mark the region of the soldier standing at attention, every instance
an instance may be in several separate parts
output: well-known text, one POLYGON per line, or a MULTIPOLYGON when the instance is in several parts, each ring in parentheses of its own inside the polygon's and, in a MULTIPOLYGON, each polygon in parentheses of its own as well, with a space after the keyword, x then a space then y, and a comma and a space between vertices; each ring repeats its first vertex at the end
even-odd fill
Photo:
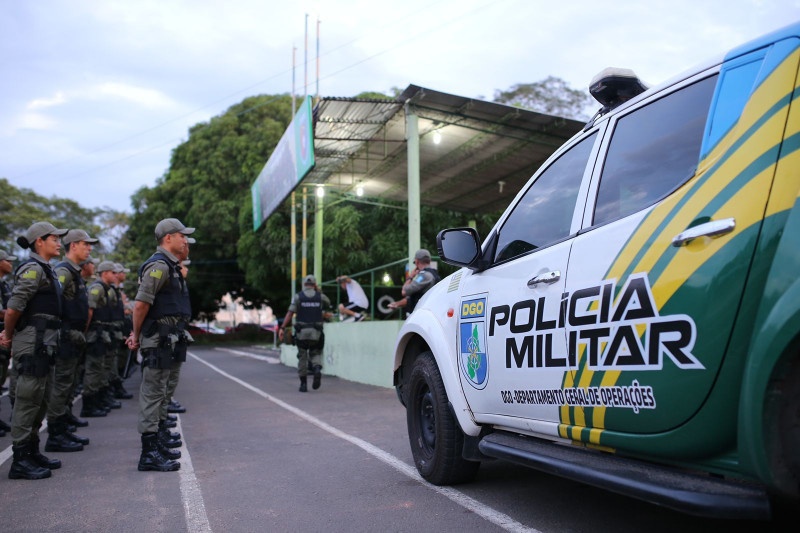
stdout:
POLYGON ((114 399, 130 399, 134 396, 124 388, 120 374, 120 367, 124 368, 128 353, 126 345, 125 324, 125 303, 123 298, 122 285, 124 281, 127 269, 120 263, 115 263, 114 274, 115 279, 110 288, 114 293, 114 306, 112 313, 113 330, 111 352, 112 352, 111 363, 108 374, 109 385, 114 399))
POLYGON ((161 406, 166 396, 167 384, 174 362, 185 360, 187 345, 184 329, 191 316, 191 310, 187 285, 180 272, 180 260, 188 254, 187 236, 194 232, 196 228, 188 228, 175 218, 160 220, 155 229, 155 237, 158 244, 156 251, 139 269, 139 287, 135 300, 132 324, 132 331, 127 343, 130 350, 141 349, 143 373, 140 389, 138 430, 141 435, 142 449, 137 470, 176 471, 180 468, 180 463, 172 459, 180 457, 180 452, 175 452, 160 442, 158 435, 161 406))
MULTIPOLYGON (((158 439, 163 447, 172 448, 176 448, 182 446, 181 434, 177 432, 173 432, 169 429, 177 426, 176 415, 171 415, 173 402, 173 396, 178 384, 182 365, 185 361, 185 357, 173 361, 166 384, 166 393, 160 408, 159 419, 158 439)), ((188 268, 189 260, 183 260, 180 264, 180 271, 185 283, 188 275, 188 268)), ((191 344, 194 340, 188 331, 183 331, 187 345, 191 344)), ((188 244, 196 242, 192 237, 187 239, 188 244)), ((181 413, 187 410, 181 406, 181 413)))
POLYGON ((294 337, 298 350, 298 374, 300 381, 299 392, 307 392, 307 377, 310 365, 313 374, 312 388, 316 390, 321 386, 322 350, 324 346, 323 323, 324 318, 329 317, 331 313, 325 312, 331 308, 331 303, 327 296, 317 289, 315 276, 307 275, 303 282, 303 290, 295 295, 279 331, 279 338, 283 341, 285 328, 291 326, 293 317, 298 316, 294 328, 294 337))
POLYGON ((101 273, 101 279, 105 287, 109 315, 105 327, 108 332, 110 342, 106 346, 106 351, 103 357, 102 382, 99 395, 104 409, 108 410, 121 408, 122 403, 116 400, 112 388, 112 384, 117 373, 117 358, 118 346, 125 341, 122 335, 123 322, 118 319, 118 295, 114 286, 117 280, 116 263, 110 262, 111 266, 110 275, 104 278, 101 273))
POLYGON ((67 233, 68 229, 59 229, 47 222, 37 222, 30 226, 24 235, 16 240, 20 246, 31 250, 30 257, 16 268, 14 287, 5 313, 4 329, 0 334, 0 346, 11 347, 13 364, 18 374, 11 428, 13 458, 9 473, 9 479, 43 479, 51 476, 51 470, 61 468, 61 460, 46 458, 39 450, 39 431, 46 412, 53 378, 53 359, 56 354, 61 326, 61 286, 48 262, 60 255, 61 246, 60 237, 67 233))
MULTIPOLYGON (((5 278, 13 269, 11 262, 17 260, 16 256, 7 254, 4 250, 0 250, 0 332, 4 327, 3 323, 5 314, 5 310, 11 295, 11 288, 5 278)), ((11 358, 11 354, 8 348, 0 346, 0 386, 4 385, 8 376, 8 369, 11 358)), ((0 438, 10 431, 10 427, 0 418, 0 438)), ((13 398, 13 393, 9 390, 10 397, 13 398)))
POLYGON ((89 257, 93 246, 99 240, 90 237, 86 231, 72 229, 61 239, 66 249, 65 260, 55 266, 55 273, 62 287, 62 328, 59 347, 55 362, 53 385, 47 411, 48 431, 49 435, 45 445, 45 452, 71 452, 83 450, 83 446, 89 444, 89 439, 77 436, 68 430, 70 421, 66 410, 77 371, 79 359, 86 347, 85 331, 88 320, 89 309, 87 288, 80 274, 80 263, 89 257))
POLYGON ((115 279, 114 272, 114 263, 107 261, 102 261, 96 269, 100 278, 93 280, 88 289, 89 315, 89 323, 87 331, 87 345, 83 386, 83 405, 80 416, 89 418, 106 416, 111 408, 103 388, 106 382, 107 374, 105 370, 105 363, 111 342, 111 331, 112 309, 109 296, 110 285, 115 279))

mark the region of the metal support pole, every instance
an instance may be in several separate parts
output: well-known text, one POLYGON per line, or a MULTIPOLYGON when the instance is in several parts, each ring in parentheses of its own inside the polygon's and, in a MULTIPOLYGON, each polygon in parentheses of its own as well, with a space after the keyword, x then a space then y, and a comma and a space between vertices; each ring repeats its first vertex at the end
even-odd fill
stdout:
POLYGON ((291 246, 291 292, 290 297, 293 297, 297 290, 297 232, 296 223, 297 213, 295 192, 291 192, 291 230, 290 234, 291 246))
POLYGON ((408 188, 408 253, 409 263, 413 262, 414 253, 421 247, 420 197, 420 175, 418 118, 413 112, 407 101, 405 107, 406 125, 408 188))
POLYGON ((314 223, 315 234, 314 245, 314 274, 319 284, 322 284, 322 256, 323 242, 324 198, 321 194, 316 194, 316 209, 314 223))
POLYGON ((301 277, 304 278, 307 274, 307 188, 303 187, 302 215, 302 232, 301 255, 301 277))

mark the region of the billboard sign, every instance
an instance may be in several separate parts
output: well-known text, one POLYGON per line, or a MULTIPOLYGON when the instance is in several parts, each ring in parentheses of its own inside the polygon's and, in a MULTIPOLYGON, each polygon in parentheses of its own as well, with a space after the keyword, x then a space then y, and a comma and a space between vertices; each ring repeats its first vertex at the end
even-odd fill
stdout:
POLYGON ((314 156, 311 96, 306 96, 294 118, 284 133, 267 162, 251 187, 253 207, 253 221, 254 231, 258 229, 289 195, 314 166, 315 162, 314 156))

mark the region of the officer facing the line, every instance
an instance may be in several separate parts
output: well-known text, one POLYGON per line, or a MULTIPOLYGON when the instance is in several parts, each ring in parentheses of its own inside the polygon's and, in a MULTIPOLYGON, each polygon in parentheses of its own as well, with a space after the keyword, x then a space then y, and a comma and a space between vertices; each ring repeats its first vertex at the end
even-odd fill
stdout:
POLYGON ((180 463, 172 459, 180 457, 180 452, 171 450, 158 436, 161 406, 167 392, 167 384, 174 362, 185 360, 188 344, 183 331, 191 316, 191 309, 187 285, 180 272, 180 260, 188 254, 187 236, 194 232, 196 228, 187 228, 176 218, 168 218, 159 222, 155 229, 155 236, 158 244, 156 252, 144 262, 139 271, 139 288, 135 298, 131 334, 126 343, 131 350, 141 349, 143 373, 140 389, 138 429, 141 435, 142 449, 138 465, 138 470, 175 471, 180 468, 180 463))
POLYGON ((13 364, 17 372, 16 396, 12 414, 11 432, 13 457, 9 473, 9 479, 43 479, 51 476, 51 470, 61 468, 61 460, 47 458, 39 451, 39 431, 46 412, 53 380, 53 359, 58 349, 61 320, 61 286, 48 261, 60 255, 61 246, 60 237, 67 233, 68 229, 59 229, 47 222, 37 222, 30 226, 24 235, 16 240, 20 246, 31 250, 30 257, 18 266, 15 273, 15 282, 5 315, 4 329, 0 334, 0 346, 11 347, 13 364))

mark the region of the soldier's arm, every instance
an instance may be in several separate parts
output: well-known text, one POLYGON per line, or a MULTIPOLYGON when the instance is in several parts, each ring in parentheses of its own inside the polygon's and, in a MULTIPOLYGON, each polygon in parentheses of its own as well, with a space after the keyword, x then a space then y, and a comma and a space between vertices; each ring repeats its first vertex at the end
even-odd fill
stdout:
POLYGON ((279 335, 279 339, 283 340, 285 329, 291 326, 292 320, 294 315, 294 311, 287 311, 285 317, 281 326, 280 326, 278 331, 279 335))
POLYGON ((126 342, 126 343, 131 350, 139 349, 139 338, 143 322, 149 311, 151 304, 140 300, 136 300, 134 306, 132 320, 132 330, 130 335, 126 342))
POLYGON ((22 313, 14 309, 7 309, 5 315, 3 335, 9 344, 13 337, 15 327, 22 313))

